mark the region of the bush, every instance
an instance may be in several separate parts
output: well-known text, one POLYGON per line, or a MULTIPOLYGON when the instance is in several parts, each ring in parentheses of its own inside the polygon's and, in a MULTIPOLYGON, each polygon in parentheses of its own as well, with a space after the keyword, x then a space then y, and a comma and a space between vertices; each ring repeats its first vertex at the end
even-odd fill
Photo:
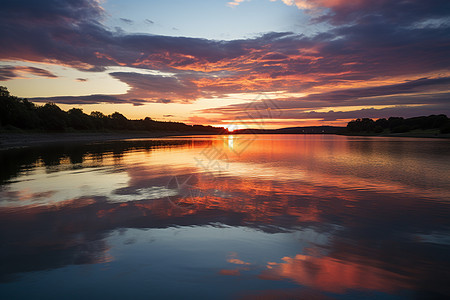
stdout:
POLYGON ((440 133, 445 134, 450 133, 450 121, 447 121, 447 123, 443 125, 440 129, 440 133))
POLYGON ((43 106, 37 108, 37 112, 39 117, 41 121, 42 127, 47 130, 54 131, 64 131, 68 125, 67 118, 67 113, 61 110, 56 104, 52 103, 48 103, 43 106))
POLYGON ((400 125, 392 129, 391 130, 392 133, 403 133, 407 132, 411 130, 411 129, 412 128, 407 125, 403 124, 401 125, 400 125))
POLYGON ((381 125, 376 125, 374 129, 374 132, 377 133, 382 133, 384 131, 383 127, 379 126, 381 125))

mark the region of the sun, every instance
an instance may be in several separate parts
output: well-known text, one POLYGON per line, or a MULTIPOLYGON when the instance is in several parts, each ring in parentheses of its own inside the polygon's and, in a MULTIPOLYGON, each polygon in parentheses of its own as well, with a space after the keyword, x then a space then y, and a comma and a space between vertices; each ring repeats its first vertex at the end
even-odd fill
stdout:
POLYGON ((234 132, 236 130, 245 128, 245 126, 241 124, 237 124, 233 123, 234 124, 228 124, 223 127, 225 128, 230 132, 234 132))

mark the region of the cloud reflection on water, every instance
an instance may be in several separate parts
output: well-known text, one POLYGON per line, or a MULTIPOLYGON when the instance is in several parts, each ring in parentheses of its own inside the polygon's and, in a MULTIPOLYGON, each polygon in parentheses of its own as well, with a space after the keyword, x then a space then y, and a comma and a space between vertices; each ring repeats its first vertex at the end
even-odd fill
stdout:
MULTIPOLYGON (((244 236, 250 237, 256 231, 264 233, 264 239, 271 240, 277 235, 297 234, 295 250, 288 253, 278 250, 271 244, 272 253, 269 258, 260 257, 257 244, 247 244, 248 249, 256 250, 253 259, 242 258, 239 252, 223 260, 234 267, 219 267, 214 273, 225 275, 239 275, 273 281, 285 280, 328 293, 346 293, 353 290, 369 290, 391 293, 409 289, 426 290, 446 294, 450 291, 443 282, 448 274, 448 243, 444 243, 449 227, 448 217, 449 207, 445 196, 449 193, 450 181, 445 175, 448 143, 436 141, 417 143, 408 139, 402 141, 351 139, 343 137, 276 137, 264 136, 254 142, 241 154, 231 154, 229 140, 220 137, 200 138, 204 143, 194 143, 187 137, 185 143, 174 147, 125 149, 104 152, 102 156, 83 150, 77 163, 62 159, 50 166, 40 160, 12 176, 1 187, 0 218, 0 236, 2 243, 2 281, 10 280, 18 273, 59 268, 74 264, 95 264, 114 261, 107 234, 126 228, 152 229, 214 226, 219 229, 225 226, 248 229, 244 236), (194 159, 204 148, 222 146, 229 156, 231 168, 221 172, 207 172, 197 165, 194 159), (174 176, 193 176, 192 186, 202 192, 188 197, 167 185, 174 176), (397 157, 398 150, 406 152, 402 158, 397 157), (442 238, 430 240, 437 233, 442 238), (421 177, 417 177, 417 170, 422 170, 421 177), (421 155, 426 149, 428 156, 421 155)), ((239 146, 238 137, 233 140, 232 148, 239 146)), ((184 262, 182 256, 175 261, 184 262)))

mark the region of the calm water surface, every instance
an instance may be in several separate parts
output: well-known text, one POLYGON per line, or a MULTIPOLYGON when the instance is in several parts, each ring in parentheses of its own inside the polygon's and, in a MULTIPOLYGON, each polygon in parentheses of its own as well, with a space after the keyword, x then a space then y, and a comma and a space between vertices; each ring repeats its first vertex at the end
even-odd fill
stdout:
POLYGON ((169 299, 419 299, 450 297, 450 141, 434 139, 363 138, 323 135, 247 135, 190 137, 83 145, 65 145, 0 152, 0 299, 169 299))

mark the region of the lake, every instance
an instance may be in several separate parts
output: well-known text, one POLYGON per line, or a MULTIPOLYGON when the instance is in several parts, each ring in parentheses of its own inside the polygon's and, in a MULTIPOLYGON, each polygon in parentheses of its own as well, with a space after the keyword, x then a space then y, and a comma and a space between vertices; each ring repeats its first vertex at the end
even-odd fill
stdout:
POLYGON ((1 151, 0 192, 0 299, 10 299, 280 299, 428 299, 450 297, 450 141, 435 139, 366 137, 327 135, 232 135, 182 137, 85 144, 69 144, 1 151))

